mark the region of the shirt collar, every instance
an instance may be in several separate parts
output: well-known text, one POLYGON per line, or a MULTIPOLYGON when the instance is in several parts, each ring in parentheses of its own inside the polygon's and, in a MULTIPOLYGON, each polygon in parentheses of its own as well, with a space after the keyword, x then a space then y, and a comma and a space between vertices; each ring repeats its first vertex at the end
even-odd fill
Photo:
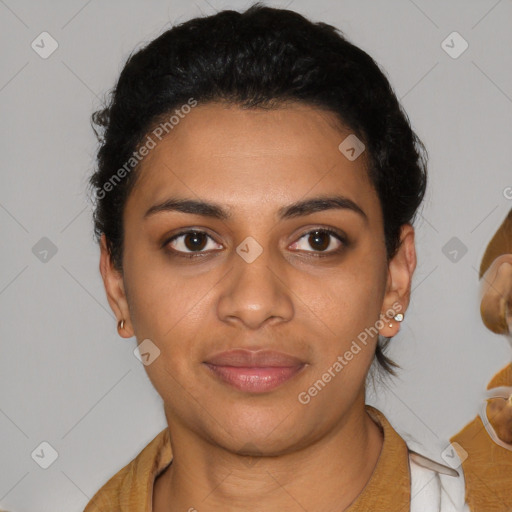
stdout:
MULTIPOLYGON (((381 430, 384 437, 382 449, 372 475, 361 492, 345 512, 365 512, 409 511, 411 486, 407 445, 379 410, 366 404, 364 408, 381 430)), ((97 492, 84 512, 95 512, 107 505, 118 504, 118 509, 122 512, 146 512, 151 510, 154 481, 172 463, 172 453, 168 427, 162 431, 126 466, 115 475, 97 492)))
POLYGON ((369 405, 365 405, 366 411, 382 431, 384 438, 381 452, 371 477, 359 495, 345 512, 366 512, 370 510, 374 512, 387 511, 405 512, 410 510, 411 488, 408 447, 405 442, 391 425, 382 412, 369 405))

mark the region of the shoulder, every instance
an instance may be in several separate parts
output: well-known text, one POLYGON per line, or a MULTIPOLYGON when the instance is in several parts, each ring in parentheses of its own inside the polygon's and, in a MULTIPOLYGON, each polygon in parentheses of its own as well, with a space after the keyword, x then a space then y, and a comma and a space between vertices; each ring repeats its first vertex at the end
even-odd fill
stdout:
POLYGON ((138 512, 145 512, 148 498, 149 499, 155 477, 171 459, 168 429, 166 428, 156 435, 152 441, 148 443, 136 457, 113 476, 100 488, 89 502, 83 512, 104 512, 108 510, 138 512))
POLYGON ((458 454, 452 449, 450 453, 445 453, 446 460, 438 460, 437 454, 433 453, 407 433, 399 433, 395 430, 382 412, 375 408, 367 405, 367 411, 383 429, 385 437, 383 453, 392 460, 392 465, 386 472, 386 480, 391 473, 395 479, 401 470, 407 474, 407 485, 411 492, 406 495, 412 512, 469 512, 470 510, 466 503, 465 488, 465 478, 458 454), (400 452, 400 457, 396 457, 392 452, 400 452), (401 469, 402 463, 409 466, 401 469))

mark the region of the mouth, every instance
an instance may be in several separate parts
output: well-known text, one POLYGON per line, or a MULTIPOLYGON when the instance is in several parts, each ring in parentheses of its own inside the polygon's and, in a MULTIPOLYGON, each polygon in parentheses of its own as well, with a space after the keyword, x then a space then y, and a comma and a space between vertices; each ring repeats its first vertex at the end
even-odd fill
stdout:
POLYGON ((218 354, 203 363, 220 381, 241 391, 253 393, 260 393, 273 390, 288 381, 297 374, 305 367, 306 363, 291 355, 273 351, 253 351, 238 349, 218 354))

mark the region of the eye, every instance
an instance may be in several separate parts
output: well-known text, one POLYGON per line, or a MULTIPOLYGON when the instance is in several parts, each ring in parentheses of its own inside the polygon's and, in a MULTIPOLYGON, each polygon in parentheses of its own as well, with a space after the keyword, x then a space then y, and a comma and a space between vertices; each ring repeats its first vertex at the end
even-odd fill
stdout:
POLYGON ((173 248, 171 250, 180 256, 189 257, 193 257, 202 255, 204 251, 203 250, 208 244, 208 240, 214 241, 212 237, 203 231, 194 230, 190 230, 175 235, 166 241, 164 245, 169 245, 173 248))
POLYGON ((299 240, 293 244, 297 249, 314 253, 311 255, 320 256, 324 256, 321 254, 313 254, 320 252, 320 253, 325 252, 329 254, 337 253, 344 247, 348 245, 346 239, 342 234, 330 229, 324 228, 315 229, 304 234, 299 240), (313 248, 313 251, 308 250, 305 246, 306 244, 313 248), (301 245, 301 240, 305 239, 305 243, 301 245), (332 240, 336 239, 337 243, 332 240))
MULTIPOLYGON (((348 244, 346 237, 342 234, 331 229, 323 228, 319 228, 308 232, 301 236, 298 242, 296 242, 290 247, 298 250, 313 253, 310 255, 320 257, 335 254, 341 252, 348 244), (313 248, 313 250, 307 250, 306 244, 313 248), (304 239, 305 243, 300 242, 304 239)), ((203 231, 197 230, 189 230, 174 235, 165 242, 163 246, 170 246, 173 253, 178 256, 190 258, 204 256, 208 253, 208 243, 210 240, 213 246, 209 250, 222 249, 222 244, 216 244, 212 237, 203 231)))

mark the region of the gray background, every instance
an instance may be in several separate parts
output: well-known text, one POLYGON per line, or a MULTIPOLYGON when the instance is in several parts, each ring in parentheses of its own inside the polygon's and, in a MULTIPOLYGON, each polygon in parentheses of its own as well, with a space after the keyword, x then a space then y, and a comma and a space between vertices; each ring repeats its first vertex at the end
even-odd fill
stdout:
MULTIPOLYGON (((140 362, 132 355, 137 340, 118 337, 115 318, 108 305, 98 269, 99 251, 92 238, 91 208, 85 194, 86 180, 94 165, 95 140, 88 119, 106 91, 112 87, 130 51, 157 36, 171 24, 226 8, 243 9, 251 2, 210 0, 184 1, 62 1, 47 2, 0 0, 0 36, 3 49, 0 76, 0 102, 2 114, 2 147, 0 203, 1 248, 0 285, 0 506, 13 512, 81 511, 97 489, 141 450, 166 424, 160 397, 152 387, 140 362), (59 456, 48 469, 42 469, 30 455, 44 440, 54 447, 59 456), (45 30, 58 42, 58 49, 45 60, 30 45, 45 30), (32 249, 45 236, 58 250, 42 262, 32 249)), ((293 9, 316 20, 334 24, 382 65, 430 156, 430 182, 424 207, 416 225, 419 261, 413 284, 413 300, 399 335, 393 341, 390 355, 405 368, 399 379, 367 400, 383 411, 400 434, 422 441, 438 460, 450 437, 475 416, 488 380, 512 358, 507 339, 487 332, 480 320, 478 270, 485 246, 512 206, 512 89, 512 0, 436 1, 285 0, 266 4, 293 9), (455 60, 440 45, 455 30, 469 43, 469 48, 455 60), (453 262, 442 251, 451 238, 468 252, 453 262)))

